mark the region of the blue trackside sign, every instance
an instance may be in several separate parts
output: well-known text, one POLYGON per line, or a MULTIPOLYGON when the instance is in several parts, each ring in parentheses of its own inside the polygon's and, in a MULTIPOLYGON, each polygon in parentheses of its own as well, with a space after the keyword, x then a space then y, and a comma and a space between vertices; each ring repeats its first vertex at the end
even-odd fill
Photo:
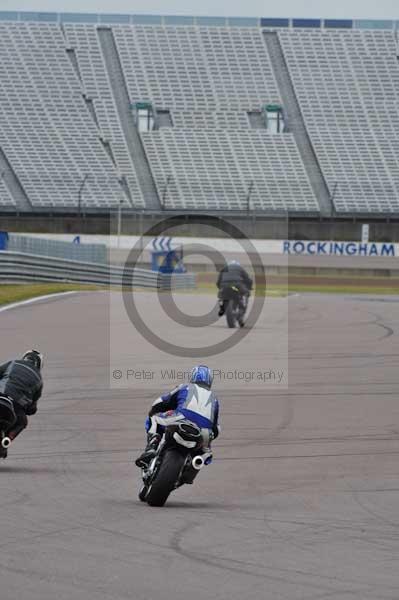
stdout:
POLYGON ((283 254, 296 255, 314 255, 319 256, 323 255, 334 256, 359 256, 370 257, 374 256, 381 257, 393 257, 397 256, 397 244, 391 243, 374 243, 352 242, 320 241, 315 241, 285 240, 283 243, 283 254))

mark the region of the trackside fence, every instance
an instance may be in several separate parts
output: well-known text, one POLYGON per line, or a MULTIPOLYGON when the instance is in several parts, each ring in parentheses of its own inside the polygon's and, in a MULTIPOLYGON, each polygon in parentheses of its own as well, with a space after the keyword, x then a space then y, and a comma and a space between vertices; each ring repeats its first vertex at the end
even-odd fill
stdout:
POLYGON ((32 254, 4 251, 0 251, 0 283, 32 283, 47 282, 111 285, 119 286, 123 285, 156 289, 192 289, 196 287, 196 279, 194 274, 188 273, 178 273, 171 275, 159 273, 139 268, 130 269, 116 266, 46 257, 32 254))

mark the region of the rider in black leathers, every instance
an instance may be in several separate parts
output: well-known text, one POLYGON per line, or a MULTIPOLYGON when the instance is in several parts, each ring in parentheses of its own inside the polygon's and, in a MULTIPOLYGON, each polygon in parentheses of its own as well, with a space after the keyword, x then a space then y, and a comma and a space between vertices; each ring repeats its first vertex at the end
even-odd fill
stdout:
MULTIPOLYGON (((5 398, 11 401, 14 409, 16 419, 9 429, 6 433, 11 440, 15 439, 27 426, 28 422, 27 415, 34 415, 37 411, 37 403, 41 396, 43 388, 43 384, 41 372, 43 361, 43 356, 38 350, 30 350, 23 355, 21 359, 12 360, 0 365, 0 396, 5 398)), ((7 454, 7 450, 0 447, 0 458, 6 458, 7 454)))
POLYGON ((226 307, 226 301, 221 296, 221 290, 225 287, 233 285, 239 289, 242 303, 246 306, 249 295, 252 288, 253 282, 246 270, 242 267, 238 261, 231 261, 225 265, 220 272, 216 284, 219 290, 220 305, 219 306, 219 317, 224 314, 226 307))

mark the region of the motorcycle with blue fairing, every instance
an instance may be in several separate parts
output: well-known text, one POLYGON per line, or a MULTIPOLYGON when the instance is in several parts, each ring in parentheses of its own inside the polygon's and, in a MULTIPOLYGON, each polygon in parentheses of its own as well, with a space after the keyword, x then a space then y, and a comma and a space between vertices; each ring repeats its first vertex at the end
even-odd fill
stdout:
POLYGON ((212 461, 212 454, 210 450, 210 444, 209 433, 205 434, 198 426, 189 421, 185 421, 167 426, 157 450, 156 454, 147 467, 142 469, 142 477, 143 483, 139 493, 139 499, 151 506, 161 507, 165 504, 171 492, 185 484, 193 484, 195 478, 203 467, 212 461))

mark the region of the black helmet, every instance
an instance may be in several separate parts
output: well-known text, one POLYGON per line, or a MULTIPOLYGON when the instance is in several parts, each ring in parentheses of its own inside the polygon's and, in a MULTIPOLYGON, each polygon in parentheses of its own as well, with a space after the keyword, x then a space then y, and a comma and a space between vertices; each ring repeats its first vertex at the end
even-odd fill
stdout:
POLYGON ((22 357, 22 360, 32 363, 39 370, 41 370, 43 366, 43 355, 40 351, 32 349, 24 353, 22 357))

